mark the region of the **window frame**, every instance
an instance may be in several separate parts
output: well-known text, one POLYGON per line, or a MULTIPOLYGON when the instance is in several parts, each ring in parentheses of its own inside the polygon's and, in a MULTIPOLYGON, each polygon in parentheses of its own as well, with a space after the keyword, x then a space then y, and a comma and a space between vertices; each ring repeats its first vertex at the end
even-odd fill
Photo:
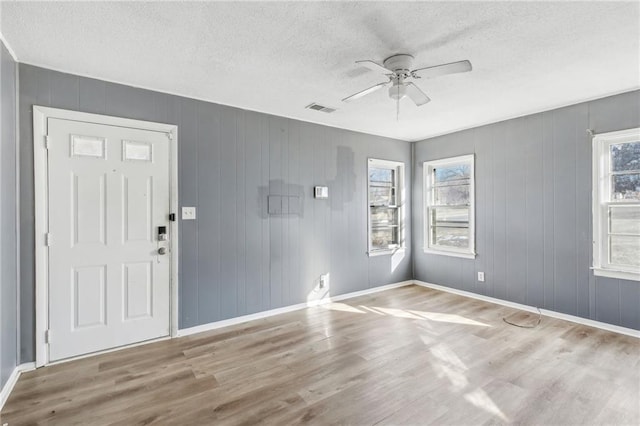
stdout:
POLYGON ((634 142, 640 142, 640 128, 622 130, 598 134, 593 137, 592 148, 593 165, 592 170, 592 207, 593 263, 592 267, 594 275, 613 278, 640 281, 640 268, 629 266, 610 263, 609 238, 609 210, 611 206, 640 206, 640 200, 627 200, 611 201, 611 178, 612 174, 610 149, 611 145, 634 142))
POLYGON ((366 171, 367 173, 367 251, 368 256, 390 255, 405 250, 405 210, 404 206, 405 192, 405 162, 386 160, 374 158, 368 158, 366 171), (397 210, 397 233, 398 242, 397 246, 386 248, 374 248, 372 245, 372 211, 370 191, 371 187, 370 172, 371 167, 395 170, 396 175, 395 190, 396 203, 394 208, 397 210))
POLYGON ((424 253, 450 256, 471 259, 476 258, 475 243, 475 155, 473 154, 459 156, 427 161, 423 162, 423 183, 424 193, 423 205, 424 245, 423 249, 424 253), (469 208, 469 247, 464 249, 453 247, 440 246, 432 244, 432 239, 431 210, 434 206, 434 193, 433 170, 439 167, 461 164, 470 164, 470 176, 469 199, 468 210, 469 208))

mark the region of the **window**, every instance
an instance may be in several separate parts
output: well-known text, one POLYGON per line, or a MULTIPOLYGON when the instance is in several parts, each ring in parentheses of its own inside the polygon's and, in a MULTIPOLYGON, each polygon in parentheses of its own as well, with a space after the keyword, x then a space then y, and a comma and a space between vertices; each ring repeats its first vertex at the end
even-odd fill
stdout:
POLYGON ((627 130, 596 135, 593 141, 593 215, 594 271, 596 275, 640 281, 640 129, 627 130))
POLYGON ((425 252, 469 258, 475 258, 474 227, 474 155, 462 156, 433 161, 424 162, 425 212, 425 252))
POLYGON ((369 255, 386 254, 403 247, 403 210, 402 205, 404 174, 404 163, 374 159, 368 159, 368 190, 369 228, 369 255))

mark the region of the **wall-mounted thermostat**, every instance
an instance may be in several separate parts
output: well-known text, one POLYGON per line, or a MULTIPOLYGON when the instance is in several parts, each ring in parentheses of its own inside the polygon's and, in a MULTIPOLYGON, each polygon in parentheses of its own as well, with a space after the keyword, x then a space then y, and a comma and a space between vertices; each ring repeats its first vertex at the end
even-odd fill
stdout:
POLYGON ((324 186, 315 186, 314 190, 315 198, 318 199, 324 199, 328 198, 328 187, 324 186))

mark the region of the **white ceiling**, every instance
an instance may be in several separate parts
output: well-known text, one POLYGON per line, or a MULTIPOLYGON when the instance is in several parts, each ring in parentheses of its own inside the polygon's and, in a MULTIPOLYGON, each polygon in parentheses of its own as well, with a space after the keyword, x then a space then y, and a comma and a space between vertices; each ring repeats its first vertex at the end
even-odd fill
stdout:
POLYGON ((216 3, 120 2, 59 3, 3 2, 0 30, 20 61, 58 70, 332 126, 411 141, 587 100, 640 87, 640 2, 596 2, 428 2, 216 3), (342 103, 341 98, 386 79, 353 64, 362 58, 380 61, 395 53, 413 53, 416 67, 470 59, 475 69, 469 73, 416 81, 433 101, 419 109, 406 98, 400 104, 400 119, 396 121, 396 107, 384 90, 350 104, 342 103), (331 114, 304 109, 311 101, 339 109, 331 114))

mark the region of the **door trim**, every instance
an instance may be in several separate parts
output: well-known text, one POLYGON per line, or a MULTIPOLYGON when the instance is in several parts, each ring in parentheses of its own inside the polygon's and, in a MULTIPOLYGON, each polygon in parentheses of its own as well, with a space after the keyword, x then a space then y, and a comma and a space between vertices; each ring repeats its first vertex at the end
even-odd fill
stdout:
POLYGON ((170 246, 170 337, 176 337, 178 329, 178 253, 179 244, 178 207, 178 126, 174 125, 59 109, 33 105, 34 174, 35 230, 34 238, 35 248, 35 271, 36 321, 35 325, 36 367, 40 367, 50 363, 45 334, 49 327, 48 282, 48 248, 44 237, 48 230, 49 217, 48 200, 48 156, 46 144, 47 124, 49 118, 87 122, 97 124, 132 128, 165 133, 170 137, 170 169, 169 173, 170 189, 170 211, 176 215, 176 220, 169 223, 171 235, 170 246))

